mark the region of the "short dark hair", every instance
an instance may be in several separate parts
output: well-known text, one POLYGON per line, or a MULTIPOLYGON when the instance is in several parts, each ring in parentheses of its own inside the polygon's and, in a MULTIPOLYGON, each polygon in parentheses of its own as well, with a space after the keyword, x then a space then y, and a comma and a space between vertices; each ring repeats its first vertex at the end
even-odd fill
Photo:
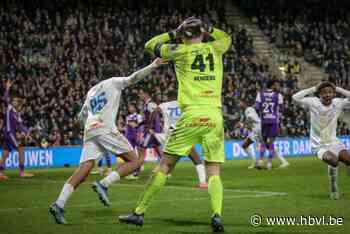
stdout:
POLYGON ((188 39, 199 37, 202 33, 202 28, 203 24, 201 20, 192 16, 184 21, 184 24, 182 29, 182 33, 185 38, 190 38, 188 39))
POLYGON ((335 90, 335 85, 332 83, 328 81, 325 81, 321 82, 317 87, 316 92, 319 96, 320 91, 325 88, 328 87, 330 87, 335 90))
POLYGON ((173 99, 177 98, 177 92, 175 91, 169 91, 167 95, 169 99, 173 99))
POLYGON ((271 79, 267 81, 267 87, 268 89, 272 88, 273 85, 278 82, 276 79, 271 79))
POLYGON ((247 97, 243 98, 241 98, 238 100, 244 103, 248 106, 252 106, 254 102, 255 101, 251 98, 247 97))

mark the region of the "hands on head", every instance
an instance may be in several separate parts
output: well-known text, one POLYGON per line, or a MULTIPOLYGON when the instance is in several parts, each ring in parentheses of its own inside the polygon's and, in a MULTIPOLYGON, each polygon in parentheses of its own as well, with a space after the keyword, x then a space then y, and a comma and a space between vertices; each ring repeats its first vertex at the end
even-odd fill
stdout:
POLYGON ((174 30, 176 37, 180 37, 184 36, 187 30, 192 27, 200 27, 202 33, 206 34, 210 32, 211 31, 211 27, 209 23, 206 23, 204 22, 200 19, 192 16, 186 19, 174 30))

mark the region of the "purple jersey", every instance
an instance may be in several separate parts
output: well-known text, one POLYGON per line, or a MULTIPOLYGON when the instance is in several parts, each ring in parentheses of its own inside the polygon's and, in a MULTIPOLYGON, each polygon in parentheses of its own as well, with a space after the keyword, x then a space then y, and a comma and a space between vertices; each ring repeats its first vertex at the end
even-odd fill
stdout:
POLYGON ((258 112, 262 121, 262 124, 279 124, 280 120, 280 112, 282 111, 283 99, 282 95, 280 93, 272 91, 273 90, 265 90, 267 91, 262 91, 257 94, 256 101, 256 109, 258 112))
POLYGON ((4 118, 5 122, 3 130, 4 134, 12 134, 14 135, 19 131, 27 133, 29 132, 27 128, 24 126, 23 121, 20 115, 13 106, 10 101, 9 92, 5 90, 4 101, 6 105, 6 109, 4 118))
POLYGON ((148 129, 153 129, 156 133, 160 133, 161 131, 161 123, 159 114, 156 114, 155 118, 152 121, 151 116, 152 112, 157 108, 157 104, 153 102, 152 103, 150 99, 145 103, 144 108, 144 119, 145 129, 148 133, 148 129))
POLYGON ((127 116, 126 121, 127 124, 125 134, 126 137, 132 145, 134 148, 137 144, 139 130, 138 123, 139 125, 142 121, 142 116, 136 113, 134 113, 127 116), (136 126, 132 126, 131 123, 133 122, 137 124, 136 126))

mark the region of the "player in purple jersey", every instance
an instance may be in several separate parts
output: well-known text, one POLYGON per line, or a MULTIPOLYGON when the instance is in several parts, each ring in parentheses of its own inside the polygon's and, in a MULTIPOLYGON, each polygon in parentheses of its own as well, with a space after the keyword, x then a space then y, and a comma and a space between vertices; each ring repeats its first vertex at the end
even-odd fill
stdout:
POLYGON ((267 169, 272 169, 272 160, 275 155, 280 159, 282 163, 279 168, 283 168, 289 166, 289 164, 284 158, 280 156, 278 152, 274 147, 274 142, 279 133, 280 118, 280 114, 283 110, 283 98, 281 94, 277 91, 279 84, 277 80, 269 80, 267 83, 267 89, 262 91, 258 92, 256 99, 256 109, 260 117, 262 125, 262 137, 265 144, 261 144, 260 155, 261 158, 258 164, 261 167, 262 160, 266 147, 269 153, 269 159, 267 165, 267 169))
MULTIPOLYGON (((137 110, 135 104, 129 104, 128 106, 128 110, 129 114, 126 118, 125 136, 136 151, 140 156, 140 149, 139 147, 142 141, 144 134, 143 118, 139 113, 138 115, 137 110)), ((128 179, 138 179, 138 176, 140 169, 139 167, 133 174, 131 174, 125 178, 128 179)), ((143 164, 143 159, 139 157, 140 160, 143 164)))
MULTIPOLYGON (((143 121, 140 125, 140 131, 142 131, 142 135, 141 139, 138 144, 138 150, 140 161, 143 165, 146 155, 146 148, 154 148, 159 156, 162 157, 163 153, 161 149, 161 145, 155 137, 153 133, 161 133, 161 121, 159 113, 155 111, 157 104, 151 100, 151 97, 149 92, 143 89, 141 89, 138 94, 140 99, 143 100, 144 104, 143 115, 144 113, 143 121)), ((138 173, 140 170, 134 175, 138 177, 138 173)))
POLYGON ((139 126, 143 121, 143 119, 141 115, 137 113, 137 110, 135 104, 129 104, 128 107, 129 114, 126 118, 126 122, 125 135, 135 150, 136 148, 138 143, 139 133, 139 126))
POLYGON ((18 150, 19 160, 20 177, 32 177, 33 174, 24 172, 24 164, 25 160, 24 153, 24 146, 23 144, 24 140, 30 138, 28 128, 25 127, 22 119, 19 112, 23 106, 23 101, 19 98, 15 97, 11 100, 9 92, 12 85, 15 82, 8 80, 5 84, 5 88, 3 100, 5 104, 5 111, 3 132, 4 136, 3 149, 3 154, 0 160, 0 180, 5 180, 9 178, 4 174, 6 160, 12 150, 18 150))

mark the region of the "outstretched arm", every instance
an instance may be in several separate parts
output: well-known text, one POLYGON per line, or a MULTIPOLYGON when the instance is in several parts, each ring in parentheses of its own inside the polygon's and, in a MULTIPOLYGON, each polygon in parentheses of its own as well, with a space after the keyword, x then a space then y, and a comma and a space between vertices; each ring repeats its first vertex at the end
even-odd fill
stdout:
POLYGON ((163 65, 168 63, 168 61, 164 59, 160 58, 156 58, 151 64, 133 73, 133 74, 128 77, 123 78, 126 86, 128 86, 134 84, 138 82, 150 74, 154 69, 159 67, 163 65))

